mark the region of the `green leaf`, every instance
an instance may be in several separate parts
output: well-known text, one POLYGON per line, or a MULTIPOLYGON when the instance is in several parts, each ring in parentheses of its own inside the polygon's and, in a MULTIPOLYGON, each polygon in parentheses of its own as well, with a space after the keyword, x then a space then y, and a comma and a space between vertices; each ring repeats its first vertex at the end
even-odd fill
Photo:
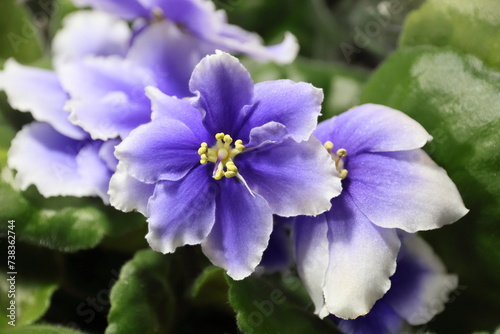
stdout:
POLYGON ((176 309, 175 298, 168 279, 172 270, 178 270, 171 267, 170 257, 150 250, 143 250, 136 253, 133 259, 122 267, 119 279, 113 287, 110 295, 111 307, 108 317, 108 327, 105 334, 132 334, 141 333, 145 334, 160 333, 171 333, 176 309))
POLYGON ((228 277, 229 289, 229 302, 237 314, 237 324, 241 331, 248 334, 284 333, 323 333, 327 334, 340 333, 331 321, 319 319, 312 311, 307 309, 309 302, 300 291, 301 286, 298 278, 285 274, 282 281, 275 278, 252 276, 240 281, 235 281, 228 277))
POLYGON ((39 325, 35 325, 20 327, 15 327, 4 330, 3 334, 84 334, 83 332, 55 325, 50 325, 43 324, 39 325))
POLYGON ((0 3, 0 13, 3 13, 0 23, 0 59, 6 59, 12 57, 23 63, 29 63, 34 61, 41 57, 42 53, 38 29, 33 24, 26 8, 14 0, 2 0, 0 3))
POLYGON ((336 63, 331 63, 302 58, 298 58, 293 64, 281 66, 271 63, 263 64, 257 63, 247 59, 244 64, 249 70, 255 82, 282 79, 286 78, 295 81, 302 81, 310 83, 316 87, 323 89, 325 96, 322 111, 323 115, 322 119, 326 119, 338 114, 358 104, 361 91, 365 81, 367 80, 368 73, 358 68, 350 67, 336 63))
MULTIPOLYGON (((497 316, 494 311, 500 309, 500 238, 498 223, 500 219, 500 179, 497 174, 500 163, 500 119, 499 115, 500 87, 500 73, 489 68, 475 57, 447 49, 431 47, 416 47, 397 51, 379 68, 366 85, 361 97, 363 103, 379 103, 404 111, 425 127, 435 139, 424 147, 434 160, 445 169, 456 184, 470 212, 456 224, 424 234, 453 273, 458 273, 463 287, 475 287, 466 290, 450 307, 462 314, 451 313, 447 323, 456 323, 460 325, 455 331, 469 331, 496 326, 497 316), (466 324, 454 322, 452 318, 463 317, 471 320, 466 314, 472 314, 477 304, 484 305, 480 315, 466 324), (482 268, 480 276, 472 268, 482 268)), ((442 331, 454 331, 443 324, 442 331)), ((446 311, 439 319, 446 319, 446 311)))
MULTIPOLYGON (((7 263, 7 258, 2 265, 2 269, 0 275, 0 292, 2 296, 0 300, 0 309, 6 310, 4 321, 0 322, 0 332, 12 326, 7 322, 15 321, 11 323, 17 326, 23 326, 28 325, 36 321, 46 312, 50 305, 50 300, 53 293, 58 288, 59 272, 54 253, 46 249, 38 248, 21 243, 15 238, 16 234, 11 233, 11 237, 5 240, 7 245, 12 247, 7 249, 14 252, 14 257, 11 263, 7 263), (12 265, 12 267, 7 267, 7 264, 12 265), (38 265, 43 262, 43 266, 38 265)), ((16 232, 15 227, 12 232, 16 232)))
POLYGON ((400 41, 403 46, 431 45, 438 46, 450 46, 462 52, 472 54, 481 59, 488 65, 500 69, 500 2, 496 0, 428 0, 421 8, 410 15, 407 20, 400 41))
POLYGON ((195 281, 191 290, 191 297, 195 305, 199 307, 207 307, 218 308, 224 311, 232 310, 228 306, 227 302, 228 298, 228 286, 224 270, 218 267, 210 266, 205 269, 195 281))

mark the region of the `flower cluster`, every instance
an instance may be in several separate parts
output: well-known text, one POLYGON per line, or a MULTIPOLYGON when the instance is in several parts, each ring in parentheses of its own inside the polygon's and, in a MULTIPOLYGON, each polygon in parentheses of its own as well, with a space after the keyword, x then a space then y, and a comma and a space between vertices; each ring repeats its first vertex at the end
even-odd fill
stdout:
POLYGON ((96 8, 71 14, 53 41, 53 71, 28 67, 9 59, 0 75, 0 89, 5 90, 12 108, 31 113, 36 121, 25 126, 13 140, 8 159, 9 166, 17 171, 16 178, 22 190, 33 184, 43 196, 97 196, 121 211, 139 211, 147 217, 149 229, 146 239, 154 250, 170 254, 183 245, 199 245, 212 263, 225 269, 237 281, 251 275, 259 264, 278 269, 295 259, 297 270, 320 318, 330 317, 347 333, 366 333, 375 322, 382 333, 398 333, 404 319, 412 324, 425 323, 442 309, 434 309, 421 316, 416 315, 432 301, 437 290, 449 292, 458 284, 455 276, 446 274, 444 266, 415 232, 443 227, 468 213, 452 180, 421 148, 432 139, 422 126, 401 112, 381 105, 364 104, 317 125, 324 93, 310 84, 283 80, 255 83, 238 59, 224 51, 243 54, 261 60, 290 63, 297 55, 297 43, 290 33, 280 45, 265 47, 259 37, 227 22, 224 12, 216 11, 212 2, 201 0, 95 0, 75 0, 76 5, 96 8), (283 224, 292 229, 293 247, 289 247, 283 224), (285 217, 295 217, 290 224, 280 222, 285 217))

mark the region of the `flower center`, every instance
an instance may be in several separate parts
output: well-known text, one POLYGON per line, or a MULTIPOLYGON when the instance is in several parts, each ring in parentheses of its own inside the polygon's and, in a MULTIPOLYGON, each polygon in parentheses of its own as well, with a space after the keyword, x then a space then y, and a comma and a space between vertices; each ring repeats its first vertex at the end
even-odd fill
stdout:
POLYGON ((344 169, 344 161, 341 159, 347 156, 347 150, 342 148, 338 149, 335 153, 333 152, 334 144, 330 141, 324 142, 324 146, 330 154, 335 163, 336 168, 340 175, 341 179, 345 179, 347 177, 348 173, 347 169, 344 169))
POLYGON ((200 156, 200 164, 206 164, 211 161, 215 164, 213 174, 213 179, 219 180, 224 177, 230 178, 236 176, 238 173, 238 169, 233 161, 234 157, 245 150, 245 146, 242 144, 242 140, 236 140, 233 147, 233 140, 230 135, 222 133, 217 133, 215 137, 217 141, 216 144, 209 148, 206 142, 201 143, 198 153, 200 156))

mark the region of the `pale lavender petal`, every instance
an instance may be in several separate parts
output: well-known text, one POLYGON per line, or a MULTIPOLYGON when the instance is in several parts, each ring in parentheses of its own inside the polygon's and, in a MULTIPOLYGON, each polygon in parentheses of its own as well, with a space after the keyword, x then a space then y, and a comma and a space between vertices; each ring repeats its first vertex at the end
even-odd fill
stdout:
POLYGON ((121 141, 117 139, 113 139, 115 140, 110 140, 103 142, 99 151, 99 156, 106 164, 111 171, 116 171, 118 163, 118 161, 114 154, 115 148, 121 141))
MULTIPOLYGON (((244 141, 245 146, 248 150, 262 147, 265 145, 282 143, 285 140, 290 136, 287 129, 285 125, 277 122, 269 122, 264 125, 251 129, 249 137, 249 142, 247 145, 244 141)), ((246 136, 238 135, 237 138, 246 138, 246 136)))
POLYGON ((110 179, 113 173, 108 167, 105 161, 101 159, 99 154, 102 144, 100 141, 93 141, 85 145, 78 153, 76 158, 77 166, 77 173, 82 177, 82 182, 92 189, 94 194, 99 195, 105 204, 109 203, 108 191, 110 179))
POLYGON ((74 4, 80 7, 91 7, 120 17, 128 20, 132 20, 141 17, 149 18, 150 14, 149 10, 140 4, 138 0, 73 0, 74 4))
POLYGON ((444 310, 444 304, 448 302, 450 293, 457 287, 458 280, 456 275, 447 274, 443 264, 427 243, 417 236, 414 235, 404 239, 403 246, 398 258, 398 266, 395 275, 391 278, 392 282, 392 287, 384 298, 393 308, 399 315, 413 325, 419 325, 427 323, 437 314, 444 310))
POLYGON ((199 164, 200 157, 197 152, 200 145, 204 138, 199 138, 197 134, 193 133, 191 129, 182 122, 172 119, 163 118, 141 126, 134 130, 121 144, 116 147, 115 156, 123 163, 124 167, 131 176, 142 182, 149 183, 154 183, 160 180, 170 180, 174 181, 183 178, 191 169, 199 164))
POLYGON ((258 127, 272 121, 280 123, 284 125, 292 137, 297 141, 307 140, 317 125, 318 116, 321 115, 321 104, 323 100, 323 93, 321 89, 316 88, 310 84, 302 82, 297 83, 290 80, 276 80, 274 81, 261 82, 255 85, 254 101, 255 107, 249 111, 250 114, 242 129, 238 138, 246 138, 250 132, 252 128, 258 127))
POLYGON ((405 114, 399 111, 385 106, 373 104, 365 104, 349 110, 342 114, 319 124, 313 134, 323 142, 332 141, 337 149, 343 148, 347 150, 348 155, 359 154, 363 152, 382 152, 412 150, 423 147, 426 142, 431 140, 432 138, 420 124, 405 114))
POLYGON ((189 80, 194 68, 205 55, 215 52, 215 48, 209 46, 205 43, 183 32, 174 24, 168 21, 155 22, 138 35, 133 44, 127 57, 129 61, 149 69, 154 74, 158 87, 164 93, 181 98, 193 95, 189 90, 189 80))
POLYGON ((150 98, 152 106, 152 120, 155 120, 159 118, 163 118, 172 119, 180 121, 189 127, 193 132, 197 134, 199 138, 204 138, 208 142, 214 139, 214 137, 210 138, 211 137, 206 130, 202 123, 203 117, 201 111, 193 107, 191 103, 185 99, 179 99, 165 94, 158 89, 150 86, 146 88, 146 95, 150 98))
POLYGON ((177 247, 185 245, 193 245, 201 243, 211 231, 215 221, 216 203, 215 198, 219 191, 219 187, 211 175, 212 171, 208 166, 200 165, 178 181, 165 181, 157 183, 153 197, 150 198, 148 206, 148 215, 149 231, 146 237, 152 249, 165 253, 173 253, 177 247))
POLYGON ((346 320, 340 319, 338 326, 341 331, 346 334, 400 334, 404 324, 404 320, 396 313, 392 307, 385 302, 385 299, 380 299, 374 306, 366 316, 362 316, 352 320, 346 320))
POLYGON ((125 169, 123 168, 123 164, 118 164, 116 171, 111 178, 108 191, 110 204, 117 209, 126 212, 128 212, 136 210, 146 216, 148 215, 147 209, 148 201, 153 195, 155 187, 155 184, 149 184, 141 182, 127 174, 125 169))
POLYGON ((227 274, 235 280, 240 280, 250 275, 261 261, 262 255, 268 244, 273 225, 272 212, 264 199, 257 194, 251 194, 242 183, 234 178, 229 179, 225 178, 221 180, 220 192, 216 202, 216 216, 215 223, 210 233, 202 243, 203 252, 214 264, 227 270, 227 274))
POLYGON ((72 61, 81 59, 88 55, 103 56, 114 55, 125 56, 130 43, 131 31, 126 22, 121 20, 116 17, 103 12, 93 11, 77 11, 66 16, 63 22, 63 28, 55 35, 52 45, 52 49, 56 62, 63 61, 72 61))
POLYGON ((296 37, 289 32, 286 33, 283 41, 277 45, 265 46, 258 35, 244 30, 237 26, 231 25, 225 25, 218 35, 214 36, 210 36, 210 40, 220 48, 229 52, 235 52, 244 54, 253 58, 259 61, 272 61, 279 64, 288 64, 294 61, 299 51, 299 45, 296 37))
POLYGON ((340 194, 341 188, 341 182, 334 165, 328 153, 316 138, 312 137, 307 141, 299 143, 289 138, 280 144, 270 145, 238 155, 234 160, 240 174, 246 181, 251 189, 266 199, 274 214, 286 217, 301 215, 317 215, 331 208, 330 199, 340 194))
POLYGON ((234 136, 240 128, 243 116, 242 110, 244 106, 251 104, 253 97, 254 85, 249 73, 241 63, 234 57, 228 54, 218 51, 215 55, 211 55, 204 58, 195 68, 190 81, 190 90, 194 93, 198 94, 198 99, 194 102, 194 106, 201 109, 205 112, 204 124, 209 132, 214 133, 222 132, 234 136))
POLYGON ((8 163, 9 167, 17 170, 16 180, 21 189, 25 190, 31 185, 35 185, 40 193, 45 197, 58 196, 75 196, 79 197, 96 195, 94 185, 86 183, 84 178, 79 174, 77 156, 86 143, 63 136, 48 124, 35 122, 24 127, 13 140, 8 155, 8 163))
POLYGON ((326 214, 322 214, 315 217, 305 216, 297 217, 294 227, 295 255, 298 273, 304 286, 313 302, 315 307, 315 314, 318 314, 322 318, 329 314, 326 310, 323 289, 325 283, 326 271, 328 267, 329 259, 329 247, 327 235, 328 231, 328 225, 326 219, 326 214))
POLYGON ((391 284, 389 278, 396 270, 396 259, 400 246, 400 242, 395 230, 381 228, 371 223, 350 198, 349 194, 343 193, 341 196, 332 200, 332 210, 327 213, 329 249, 329 263, 325 279, 324 292, 326 307, 330 313, 344 319, 353 319, 368 313, 375 303, 379 299, 389 290, 391 284))
POLYGON ((399 228, 408 232, 413 232, 438 228, 456 221, 468 212, 455 185, 446 173, 446 171, 435 164, 423 150, 413 150, 411 151, 380 153, 367 153, 354 157, 348 161, 346 167, 349 172, 347 178, 351 181, 347 190, 363 213, 374 223, 381 227, 390 228, 399 228))
POLYGON ((90 133, 93 139, 99 139, 106 140, 114 138, 126 138, 132 130, 142 124, 149 123, 151 116, 151 109, 149 101, 145 100, 140 102, 132 101, 128 95, 119 91, 114 91, 100 98, 82 99, 75 99, 71 100, 66 104, 66 108, 71 111, 69 119, 75 124, 79 125, 90 133))
POLYGON ((134 128, 149 121, 151 114, 150 100, 145 95, 145 87, 149 85, 155 85, 154 77, 150 72, 118 57, 107 57, 105 58, 87 58, 80 62, 66 63, 59 66, 58 72, 64 87, 70 94, 72 99, 68 103, 67 107, 71 112, 70 120, 90 133, 93 139, 110 139, 119 136, 125 137, 134 128))
POLYGON ((61 87, 58 77, 53 71, 20 65, 14 60, 10 59, 5 62, 4 70, 0 74, 0 90, 4 90, 7 95, 9 104, 14 108, 24 112, 30 112, 36 120, 49 123, 60 133, 71 138, 80 140, 89 137, 81 128, 71 124, 68 120, 69 113, 63 110, 64 105, 68 97, 61 87))

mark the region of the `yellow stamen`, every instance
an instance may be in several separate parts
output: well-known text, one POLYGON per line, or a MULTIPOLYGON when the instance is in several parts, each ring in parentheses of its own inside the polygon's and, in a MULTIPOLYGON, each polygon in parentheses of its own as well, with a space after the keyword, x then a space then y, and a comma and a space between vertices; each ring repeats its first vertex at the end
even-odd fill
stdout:
POLYGON ((346 178, 348 174, 348 169, 347 171, 344 167, 343 169, 344 164, 343 160, 341 159, 347 156, 347 150, 343 148, 339 149, 334 154, 332 151, 334 147, 334 144, 330 141, 328 141, 324 143, 324 146, 330 154, 335 163, 335 166, 338 172, 341 179, 345 179, 346 178))
POLYGON ((234 147, 230 144, 233 144, 233 139, 230 135, 222 133, 217 133, 214 138, 218 141, 211 147, 209 149, 207 143, 203 142, 198 149, 198 153, 200 156, 200 164, 206 164, 211 161, 216 165, 214 169, 213 178, 219 180, 225 177, 230 178, 238 175, 238 169, 233 160, 235 156, 241 153, 245 150, 242 140, 237 139, 234 143, 234 147))

